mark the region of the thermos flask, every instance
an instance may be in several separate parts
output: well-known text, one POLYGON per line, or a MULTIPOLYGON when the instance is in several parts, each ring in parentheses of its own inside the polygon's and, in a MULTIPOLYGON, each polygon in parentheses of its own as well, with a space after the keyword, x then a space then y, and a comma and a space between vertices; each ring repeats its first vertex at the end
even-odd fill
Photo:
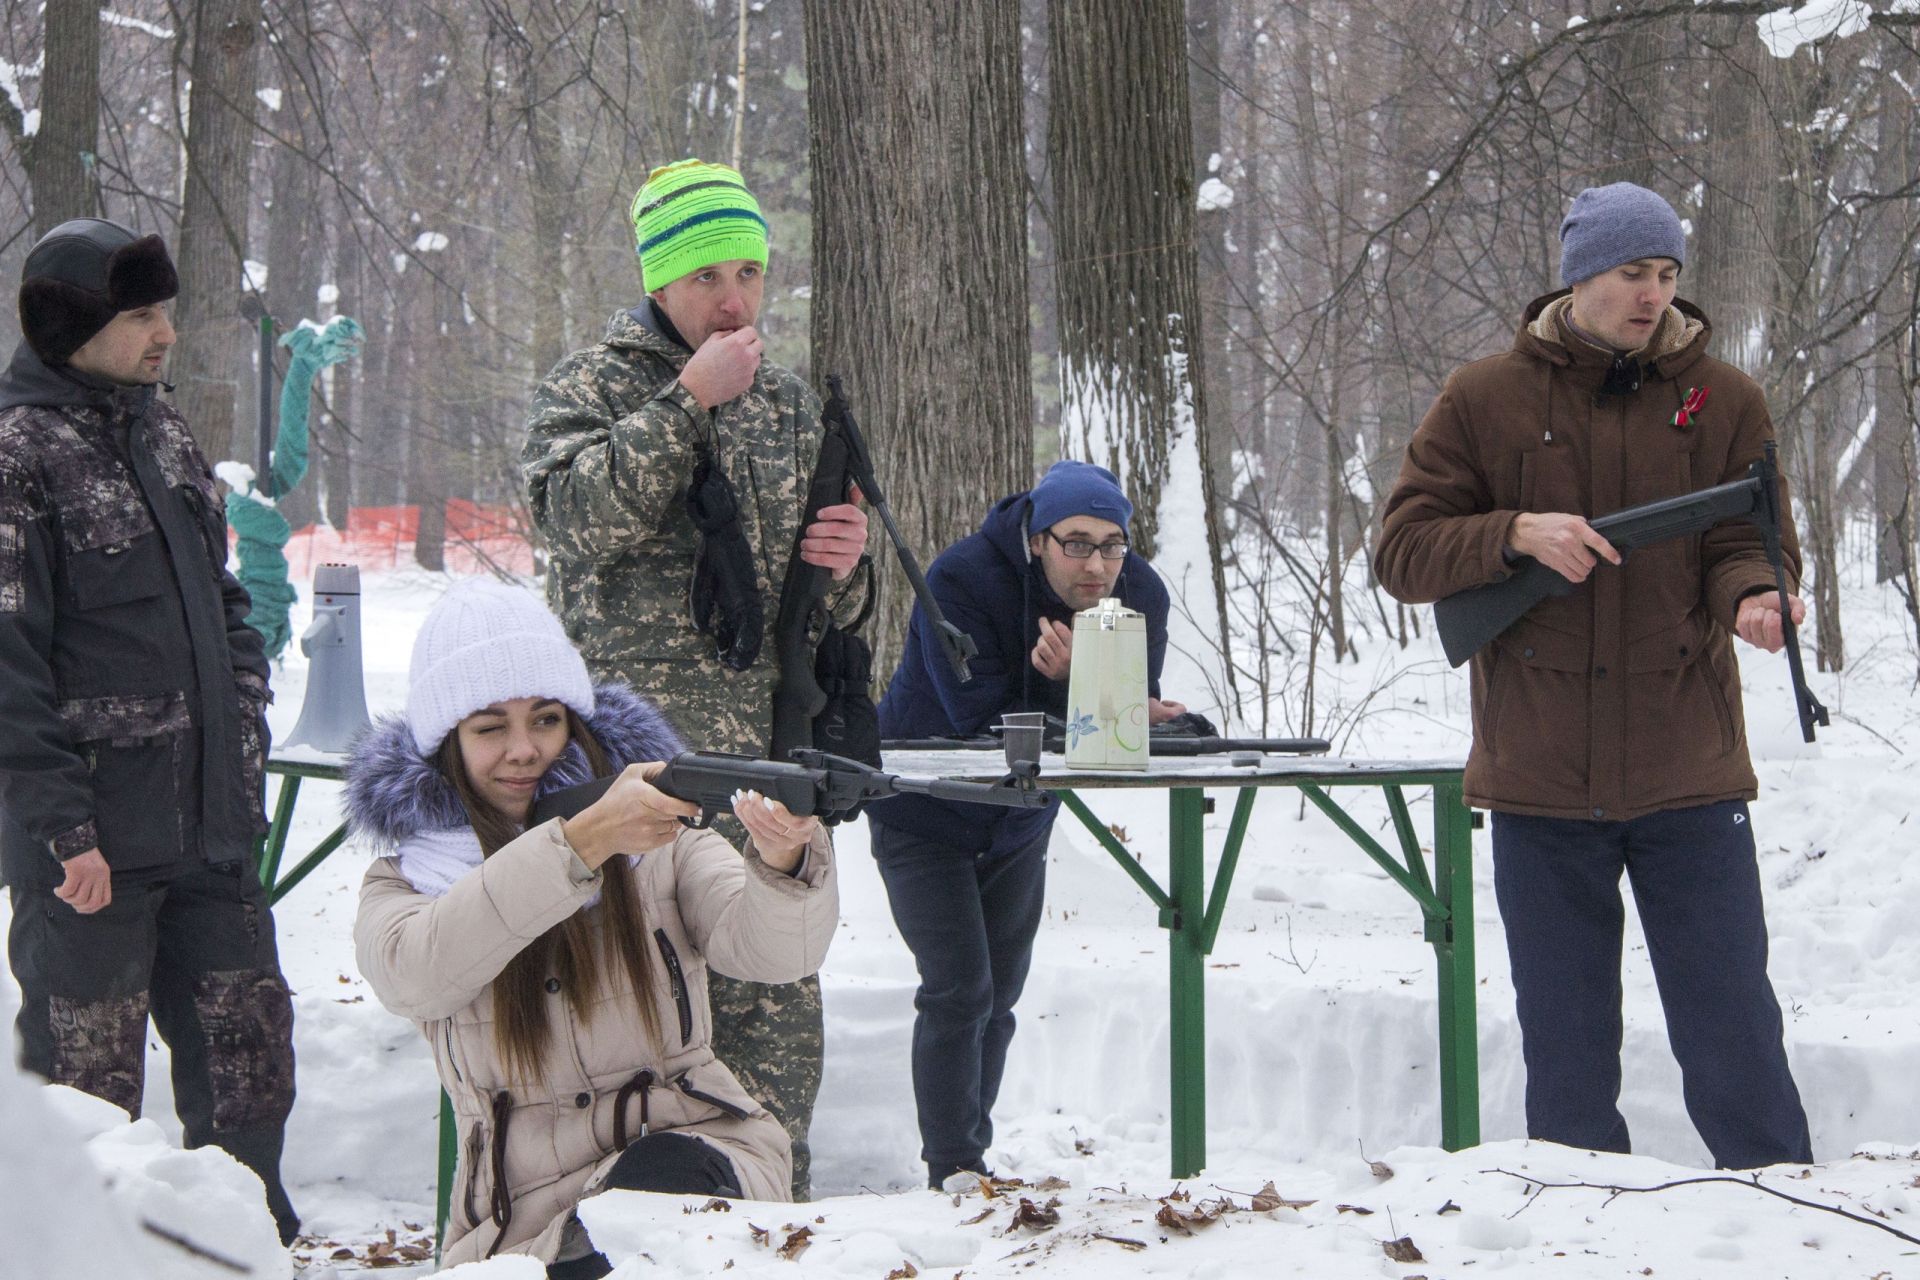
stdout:
POLYGON ((1146 771, 1149 761, 1148 734, 1149 729, 1145 615, 1124 606, 1118 598, 1107 598, 1075 616, 1066 731, 1066 762, 1069 769, 1146 771))

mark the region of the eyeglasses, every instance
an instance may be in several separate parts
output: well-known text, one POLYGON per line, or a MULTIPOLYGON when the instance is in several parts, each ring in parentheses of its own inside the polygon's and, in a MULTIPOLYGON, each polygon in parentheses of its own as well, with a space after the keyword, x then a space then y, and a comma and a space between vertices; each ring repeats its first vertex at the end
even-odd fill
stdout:
POLYGON ((1069 558, 1079 560, 1090 559, 1097 550, 1102 560, 1113 561, 1123 559, 1128 553, 1129 543, 1124 539, 1096 544, 1088 540, 1062 538, 1049 529, 1044 534, 1060 545, 1064 554, 1069 558))

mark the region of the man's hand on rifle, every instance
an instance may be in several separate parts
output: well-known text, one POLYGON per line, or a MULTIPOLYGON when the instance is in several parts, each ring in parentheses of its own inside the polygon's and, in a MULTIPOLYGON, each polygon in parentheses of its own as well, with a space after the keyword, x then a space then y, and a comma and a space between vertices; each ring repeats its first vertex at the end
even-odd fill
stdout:
MULTIPOLYGON (((1777 653, 1784 647, 1785 637, 1778 591, 1763 591, 1746 596, 1738 602, 1736 618, 1736 631, 1743 640, 1770 653, 1777 653)), ((1787 599, 1792 613, 1792 621, 1797 627, 1805 620, 1806 608, 1800 597, 1789 595, 1787 599)))
POLYGON ((1531 557, 1576 584, 1584 582, 1601 557, 1616 565, 1621 564, 1621 556, 1604 537, 1593 529, 1583 517, 1564 513, 1522 513, 1516 517, 1508 537, 1508 546, 1517 554, 1531 557))
POLYGON ((748 326, 728 331, 717 331, 708 337, 682 368, 678 381, 703 407, 710 410, 743 394, 750 387, 762 358, 763 342, 754 328, 748 326))
POLYGON ((801 557, 806 563, 832 570, 835 581, 844 581, 857 565, 866 547, 868 520, 866 515, 855 503, 865 500, 857 485, 852 485, 850 502, 821 508, 817 520, 805 529, 801 543, 801 557))

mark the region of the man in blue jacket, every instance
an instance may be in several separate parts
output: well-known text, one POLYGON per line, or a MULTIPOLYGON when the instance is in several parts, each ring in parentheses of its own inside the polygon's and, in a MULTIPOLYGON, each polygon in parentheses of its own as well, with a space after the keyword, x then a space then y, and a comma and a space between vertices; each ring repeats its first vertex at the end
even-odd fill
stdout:
MULTIPOLYGON (((1126 530, 1133 508, 1111 471, 1090 464, 1062 460, 1032 490, 997 502, 977 531, 947 549, 930 565, 927 580, 945 615, 979 645, 969 683, 960 684, 942 655, 923 611, 915 607, 902 660, 879 709, 883 737, 971 736, 985 731, 1009 711, 1043 711, 1065 718, 1072 651, 1072 615, 1114 595, 1147 618, 1150 720, 1159 724, 1187 710, 1158 696, 1166 645, 1169 593, 1147 561, 1129 551, 1126 530)), ((992 1133, 991 1116, 1015 1023, 1013 1010, 1027 975, 1043 903, 1047 844, 1058 808, 1003 810, 904 796, 870 807, 872 845, 895 920, 920 969, 911 1061, 918 1119, 931 1188, 942 1189, 950 1178, 983 1173, 992 1133)))

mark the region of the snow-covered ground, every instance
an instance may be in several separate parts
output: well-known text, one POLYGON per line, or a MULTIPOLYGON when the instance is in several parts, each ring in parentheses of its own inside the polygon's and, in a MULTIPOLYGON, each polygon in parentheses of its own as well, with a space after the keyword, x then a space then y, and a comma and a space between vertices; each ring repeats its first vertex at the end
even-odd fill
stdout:
MULTIPOLYGON (((1753 809, 1773 938, 1772 971, 1820 1165, 1769 1172, 1765 1187, 1860 1216, 1855 1221, 1725 1181, 1629 1195, 1551 1186, 1575 1181, 1638 1188, 1705 1174, 1709 1159, 1686 1119, 1643 945, 1629 925, 1624 1098, 1638 1156, 1599 1156, 1520 1141, 1522 1064, 1483 834, 1475 866, 1483 1147, 1451 1155, 1439 1151, 1433 963, 1414 904, 1317 812, 1286 791, 1262 792, 1208 977, 1209 1168, 1184 1184, 1169 1178, 1166 941, 1149 903, 1070 817, 1056 828, 1046 917, 998 1112, 995 1169, 1026 1184, 956 1199, 922 1190, 908 1074, 913 966, 893 927, 860 823, 840 830, 844 920, 825 968, 828 1068, 813 1129, 815 1204, 736 1204, 725 1212, 621 1193, 590 1204, 587 1220, 626 1278, 697 1274, 994 1275, 1040 1269, 1071 1275, 1466 1276, 1465 1267, 1551 1266, 1556 1276, 1920 1277, 1920 1119, 1913 1082, 1920 1077, 1920 873, 1908 869, 1920 726, 1913 651, 1894 594, 1848 583, 1848 672, 1810 677, 1836 717, 1816 747, 1799 743, 1783 659, 1743 652, 1747 715, 1763 794, 1753 809), (1425 1260, 1396 1261, 1385 1246, 1404 1237, 1425 1260)), ((294 1251, 312 1276, 349 1272, 431 1241, 437 1096, 430 1058, 410 1026, 380 1009, 354 971, 349 933, 364 856, 346 847, 277 908, 283 961, 296 993, 300 1096, 289 1131, 286 1174, 311 1236, 294 1251)), ((1360 662, 1320 672, 1321 707, 1368 705, 1339 744, 1343 755, 1376 759, 1462 757, 1466 744, 1465 684, 1428 637, 1407 648, 1361 641, 1360 662)), ((182 1157, 135 1133, 176 1135, 162 1047, 152 1046, 145 1125, 98 1132, 86 1146, 128 1217, 173 1222, 152 1198, 153 1164, 201 1188, 225 1186, 211 1166, 180 1175, 182 1157)), ((447 579, 396 571, 366 581, 368 696, 375 709, 400 705, 411 635, 447 579)), ((59 1159, 71 1166, 75 1102, 0 1079, 8 1152, 0 1157, 0 1213, 59 1159)), ((1105 791, 1090 798, 1159 879, 1166 876, 1164 795, 1105 791)), ((332 828, 332 787, 307 783, 288 861, 332 828)), ((284 737, 299 714, 307 665, 294 653, 276 677, 275 730, 284 737)), ((35 1211, 36 1231, 82 1230, 103 1211, 78 1193, 35 1211)), ((181 1223, 200 1244, 255 1258, 245 1212, 228 1238, 181 1223)), ((1379 798, 1342 790, 1352 813, 1385 841, 1391 830, 1379 798)), ((523 1260, 500 1259, 458 1271, 482 1280, 541 1274, 523 1260)))

